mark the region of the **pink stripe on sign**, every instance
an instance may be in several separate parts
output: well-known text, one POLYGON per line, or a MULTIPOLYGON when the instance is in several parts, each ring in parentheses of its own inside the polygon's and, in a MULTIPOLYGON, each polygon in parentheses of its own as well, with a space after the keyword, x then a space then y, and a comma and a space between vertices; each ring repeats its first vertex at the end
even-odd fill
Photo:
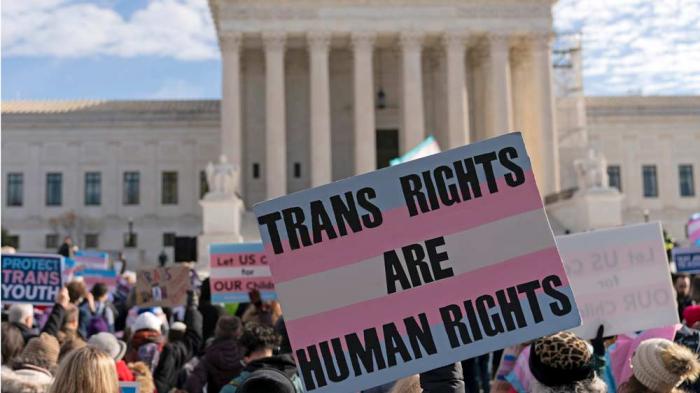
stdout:
MULTIPOLYGON (((416 288, 366 301, 307 317, 285 321, 294 348, 305 347, 332 338, 355 332, 360 332, 369 327, 378 327, 389 322, 400 321, 404 318, 425 312, 431 325, 442 323, 438 308, 450 304, 462 305, 463 301, 487 294, 493 295, 497 290, 534 280, 540 280, 551 274, 559 276, 563 287, 569 286, 556 246, 548 249, 517 257, 507 261, 454 277, 424 285, 416 288)), ((404 324, 398 322, 397 327, 404 324)))
MULTIPOLYGON (((275 255, 271 245, 266 246, 267 254, 272 261, 271 269, 276 282, 280 283, 312 274, 334 269, 371 258, 389 250, 435 237, 455 233, 514 215, 543 208, 532 172, 525 173, 526 183, 513 189, 506 185, 504 180, 497 182, 500 192, 493 194, 484 193, 482 197, 450 206, 444 206, 437 210, 416 216, 410 217, 406 206, 383 212, 383 224, 375 230, 366 230, 343 237, 325 241, 321 244, 302 248, 275 255)), ((288 250, 288 242, 283 245, 288 250)))
POLYGON ((241 267, 268 266, 268 261, 265 253, 259 252, 261 253, 243 253, 221 254, 212 254, 210 257, 210 268, 236 267, 241 267))
POLYGON ((256 278, 237 278, 211 279, 210 285, 213 293, 247 293, 253 289, 257 289, 261 291, 265 290, 274 291, 274 284, 271 277, 258 277, 256 278))

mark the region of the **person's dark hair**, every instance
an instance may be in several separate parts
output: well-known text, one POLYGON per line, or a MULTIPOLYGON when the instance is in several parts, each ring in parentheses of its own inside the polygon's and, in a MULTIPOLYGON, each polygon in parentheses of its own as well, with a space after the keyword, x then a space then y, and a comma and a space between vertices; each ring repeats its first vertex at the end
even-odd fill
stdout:
POLYGON ((240 318, 233 316, 226 315, 219 318, 216 325, 215 334, 217 338, 225 339, 230 338, 236 338, 241 335, 242 325, 240 318))
POLYGON ((71 303, 76 304, 78 303, 80 299, 84 297, 86 293, 86 288, 84 282, 80 281, 71 281, 66 285, 69 295, 69 299, 71 303))
POLYGON ((7 322, 3 322, 1 328, 1 341, 2 365, 10 365, 13 361, 22 351, 24 347, 24 342, 23 337, 19 328, 13 324, 7 322))
POLYGON ((100 282, 95 284, 92 288, 92 294, 95 299, 96 300, 100 298, 108 293, 108 288, 106 284, 100 282))
POLYGON ((248 322, 245 326, 242 334, 238 341, 245 351, 243 356, 250 356, 250 354, 259 350, 268 349, 275 349, 280 346, 281 337, 275 332, 273 328, 268 326, 259 324, 254 322, 248 322))
POLYGON ((682 278, 685 279, 690 279, 690 275, 686 273, 676 273, 674 277, 673 276, 673 281, 674 283, 678 281, 678 279, 682 278))

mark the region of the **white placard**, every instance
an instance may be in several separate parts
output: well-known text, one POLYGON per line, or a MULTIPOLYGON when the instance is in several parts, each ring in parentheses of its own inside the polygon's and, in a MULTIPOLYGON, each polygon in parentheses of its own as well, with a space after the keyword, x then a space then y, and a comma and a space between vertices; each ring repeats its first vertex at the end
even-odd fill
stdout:
POLYGON ((643 224, 556 237, 558 248, 566 269, 582 319, 582 326, 571 331, 586 339, 594 338, 599 325, 605 325, 605 335, 608 336, 678 323, 677 307, 668 263, 664 247, 660 223, 643 224))

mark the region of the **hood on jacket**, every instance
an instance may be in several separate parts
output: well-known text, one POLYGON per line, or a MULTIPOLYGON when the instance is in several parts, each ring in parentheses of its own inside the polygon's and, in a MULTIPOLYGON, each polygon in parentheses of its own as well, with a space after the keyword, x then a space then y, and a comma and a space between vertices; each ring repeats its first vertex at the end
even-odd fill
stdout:
POLYGON ((281 355, 276 355, 256 360, 246 365, 244 370, 252 373, 253 372, 259 369, 266 368, 273 368, 282 372, 290 378, 295 375, 297 370, 296 365, 290 354, 283 354, 281 355))
POLYGON ((242 369, 241 360, 243 355, 239 345, 235 339, 231 338, 229 339, 215 339, 207 349, 204 356, 207 362, 208 366, 218 369, 242 369))
POLYGON ((32 369, 27 369, 11 370, 3 367, 1 377, 2 381, 1 388, 1 393, 47 393, 52 385, 54 379, 49 372, 32 369))

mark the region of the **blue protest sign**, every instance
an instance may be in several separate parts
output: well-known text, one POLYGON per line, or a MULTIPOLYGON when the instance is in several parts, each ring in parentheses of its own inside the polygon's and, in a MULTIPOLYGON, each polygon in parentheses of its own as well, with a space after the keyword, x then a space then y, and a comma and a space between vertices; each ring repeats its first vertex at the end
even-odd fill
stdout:
POLYGON ((53 304, 56 295, 62 286, 62 275, 63 257, 59 255, 29 254, 2 254, 2 299, 4 303, 53 304))
POLYGON ((674 248, 671 253, 676 264, 676 271, 679 273, 696 273, 700 272, 700 247, 693 247, 689 248, 674 248))

